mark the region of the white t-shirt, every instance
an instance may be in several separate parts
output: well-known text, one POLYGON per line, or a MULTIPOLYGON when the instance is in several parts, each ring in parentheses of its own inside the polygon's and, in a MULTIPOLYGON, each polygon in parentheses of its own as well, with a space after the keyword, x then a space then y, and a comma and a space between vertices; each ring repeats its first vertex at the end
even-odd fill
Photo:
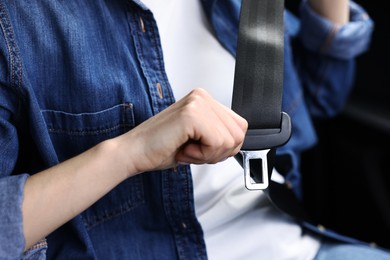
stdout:
MULTIPOLYGON (((226 259, 268 259, 312 259, 319 247, 318 240, 303 234, 301 227, 272 206, 262 191, 250 191, 245 188, 244 183, 243 170, 233 157, 214 165, 191 165, 193 176, 196 213, 204 231, 206 245, 209 259, 213 260, 226 259)), ((153 13, 158 25, 161 39, 166 71, 176 99, 180 99, 192 89, 198 87, 204 88, 217 100, 226 106, 230 108, 233 86, 235 60, 220 44, 212 34, 210 27, 203 13, 199 0, 143 0, 153 13)))

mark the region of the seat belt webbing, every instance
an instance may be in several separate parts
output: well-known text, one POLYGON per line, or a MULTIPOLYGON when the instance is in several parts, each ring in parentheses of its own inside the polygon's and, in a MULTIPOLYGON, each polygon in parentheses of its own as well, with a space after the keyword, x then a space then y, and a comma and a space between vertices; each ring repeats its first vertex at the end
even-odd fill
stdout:
POLYGON ((275 154, 275 147, 282 145, 288 141, 291 131, 291 125, 289 116, 281 111, 281 107, 283 87, 284 31, 284 0, 242 0, 237 48, 234 84, 232 103, 232 109, 248 121, 249 126, 242 150, 236 158, 244 167, 246 188, 251 189, 263 189, 267 188, 275 154))

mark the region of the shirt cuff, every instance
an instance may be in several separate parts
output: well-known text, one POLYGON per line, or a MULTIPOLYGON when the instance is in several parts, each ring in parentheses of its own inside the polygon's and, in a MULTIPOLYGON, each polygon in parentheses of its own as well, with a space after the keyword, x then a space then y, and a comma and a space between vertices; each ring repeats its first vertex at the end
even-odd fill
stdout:
POLYGON ((340 26, 333 23, 329 20, 319 15, 310 6, 307 0, 301 2, 302 3, 300 8, 301 28, 299 36, 304 46, 311 51, 341 59, 350 59, 359 55, 368 50, 374 25, 373 22, 363 8, 354 2, 350 1, 350 20, 347 24, 340 26))
POLYGON ((24 174, 21 175, 0 178, 0 251, 0 255, 8 259, 19 259, 23 253, 25 244, 24 232, 23 231, 22 206, 24 185, 28 175, 24 174))

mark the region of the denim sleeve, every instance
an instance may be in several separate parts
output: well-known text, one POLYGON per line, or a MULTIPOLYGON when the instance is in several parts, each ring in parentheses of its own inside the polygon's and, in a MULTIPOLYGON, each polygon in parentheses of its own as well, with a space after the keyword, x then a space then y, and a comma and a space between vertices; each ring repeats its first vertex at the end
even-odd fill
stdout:
POLYGON ((315 13, 309 5, 307 0, 303 0, 300 9, 300 16, 302 23, 300 34, 301 41, 306 48, 312 51, 342 59, 351 59, 364 52, 369 48, 370 40, 374 25, 373 22, 363 8, 357 4, 351 1, 350 4, 350 20, 347 24, 340 26, 337 25, 315 13))
POLYGON ((15 259, 23 253, 25 243, 24 238, 22 222, 22 212, 21 207, 23 199, 23 193, 24 185, 28 175, 27 174, 13 175, 14 169, 18 156, 18 145, 17 131, 11 122, 13 117, 13 108, 15 107, 13 95, 11 95, 7 88, 0 83, 0 170, 0 255, 0 259, 15 259))
POLYGON ((26 178, 26 175, 17 175, 19 176, 5 177, 0 178, 0 209, 1 207, 0 216, 0 257, 6 259, 15 259, 21 255, 25 244, 23 231, 21 207, 23 196, 23 189, 26 178))
POLYGON ((318 118, 331 117, 337 115, 344 107, 346 103, 354 85, 355 73, 355 58, 360 54, 368 50, 374 25, 372 21, 362 8, 353 2, 350 2, 350 22, 345 25, 338 27, 315 13, 309 6, 306 0, 301 3, 300 23, 297 36, 299 40, 294 52, 294 62, 302 84, 304 89, 306 103, 308 110, 313 117, 318 118))
POLYGON ((28 251, 24 252, 25 242, 23 228, 22 203, 23 201, 25 183, 29 175, 26 173, 15 174, 14 170, 18 156, 19 148, 19 143, 16 129, 13 124, 14 117, 13 114, 15 106, 15 101, 13 93, 0 83, 0 174, 0 259, 45 259, 46 242, 44 240, 39 242, 28 251))

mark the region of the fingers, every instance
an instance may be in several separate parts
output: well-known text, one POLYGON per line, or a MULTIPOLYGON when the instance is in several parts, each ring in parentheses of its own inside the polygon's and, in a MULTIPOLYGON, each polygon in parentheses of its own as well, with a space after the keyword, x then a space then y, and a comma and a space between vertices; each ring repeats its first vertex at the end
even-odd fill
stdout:
POLYGON ((191 140, 185 144, 175 157, 177 161, 196 164, 209 163, 216 163, 238 153, 242 145, 247 128, 247 121, 235 113, 231 110, 212 99, 203 89, 195 89, 190 95, 194 98, 191 102, 197 111, 190 111, 189 114, 193 114, 192 125, 194 132, 191 140))
POLYGON ((247 127, 247 121, 229 109, 223 106, 212 98, 208 93, 201 89, 196 89, 185 97, 153 117, 142 123, 131 131, 120 137, 119 141, 121 148, 127 159, 128 169, 136 169, 132 171, 141 172, 172 167, 178 162, 192 164, 216 163, 225 159, 238 153, 243 143, 247 127))

